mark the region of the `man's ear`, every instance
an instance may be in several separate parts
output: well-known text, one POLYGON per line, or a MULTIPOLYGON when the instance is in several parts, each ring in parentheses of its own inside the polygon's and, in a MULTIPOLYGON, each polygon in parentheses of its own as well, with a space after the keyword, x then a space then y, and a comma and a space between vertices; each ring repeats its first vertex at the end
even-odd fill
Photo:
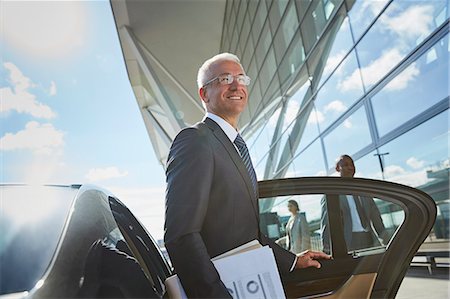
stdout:
POLYGON ((339 164, 336 164, 335 170, 339 173, 340 172, 340 168, 339 164))
POLYGON ((207 98, 207 91, 204 87, 200 87, 198 92, 201 99, 204 103, 208 103, 210 101, 207 98))

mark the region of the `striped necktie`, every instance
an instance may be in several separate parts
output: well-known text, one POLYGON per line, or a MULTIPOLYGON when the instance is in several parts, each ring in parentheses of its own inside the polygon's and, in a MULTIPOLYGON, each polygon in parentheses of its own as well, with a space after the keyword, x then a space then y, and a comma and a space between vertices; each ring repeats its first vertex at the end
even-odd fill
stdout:
POLYGON ((237 147, 239 151, 244 164, 249 174, 253 187, 256 197, 258 197, 258 186, 257 181, 256 174, 251 161, 248 149, 243 139, 239 133, 234 141, 234 143, 237 147))

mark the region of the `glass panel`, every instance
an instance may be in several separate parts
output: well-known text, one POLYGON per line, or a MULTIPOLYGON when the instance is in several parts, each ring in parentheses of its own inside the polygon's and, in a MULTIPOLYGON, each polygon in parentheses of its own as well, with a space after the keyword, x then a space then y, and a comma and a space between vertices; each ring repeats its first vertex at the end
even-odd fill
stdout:
MULTIPOLYGON (((269 16, 272 30, 275 32, 277 28, 286 7, 289 2, 289 0, 275 0, 272 5, 270 11, 269 16)), ((288 9, 290 9, 293 7, 291 6, 292 7, 288 9)))
POLYGON ((305 58, 305 54, 300 37, 300 33, 298 31, 294 38, 288 50, 280 64, 279 68, 279 72, 280 80, 282 85, 297 71, 303 63, 305 58))
POLYGON ((317 137, 319 133, 318 126, 318 121, 319 121, 317 112, 316 111, 315 107, 314 106, 309 116, 307 121, 298 147, 299 151, 302 151, 311 141, 317 137))
POLYGON ((256 56, 258 64, 261 65, 263 62, 272 41, 272 37, 271 32, 269 28, 269 24, 267 21, 263 29, 261 34, 260 39, 256 48, 256 56))
POLYGON ((324 137, 324 145, 326 150, 328 165, 334 165, 336 158, 343 154, 352 155, 371 143, 372 141, 364 106, 363 106, 343 121, 332 131, 324 137))
POLYGON ((259 74, 260 78, 260 81, 262 89, 262 93, 265 94, 266 89, 268 88, 273 76, 275 73, 277 66, 275 59, 273 48, 271 47, 267 54, 267 56, 263 66, 262 66, 259 74))
POLYGON ((292 163, 288 173, 286 173, 285 177, 291 177, 314 176, 322 176, 326 175, 325 166, 322 153, 322 147, 320 143, 320 139, 318 139, 313 143, 299 155, 294 159, 292 163))
POLYGON ((380 148, 380 153, 389 153, 384 158, 384 175, 385 179, 414 187, 428 193, 436 202, 438 206, 442 205, 442 213, 437 217, 435 229, 431 234, 431 238, 446 239, 450 238, 448 229, 443 230, 443 222, 448 228, 449 178, 450 164, 448 143, 449 141, 449 109, 438 115, 380 148))
POLYGON ((275 52, 277 61, 281 61, 282 58, 292 39, 294 35, 297 30, 299 24, 295 9, 292 4, 288 8, 288 9, 284 18, 283 19, 279 29, 276 34, 274 41, 275 52))
POLYGON ((252 23, 256 13, 257 7, 260 1, 249 0, 248 7, 248 13, 250 20, 251 24, 252 23))
MULTIPOLYGON (((342 220, 344 237, 348 252, 359 256, 364 255, 377 254, 385 251, 385 247, 389 242, 395 232, 404 220, 404 212, 399 205, 386 200, 358 194, 341 194, 339 198, 340 216, 342 220)), ((330 245, 330 229, 328 219, 328 212, 326 206, 326 197, 323 196, 321 208, 322 212, 321 223, 321 235, 323 239, 323 252, 330 254, 332 249, 330 245)))
POLYGON ((321 85, 343 60, 348 51, 352 47, 353 42, 350 31, 349 26, 348 18, 345 18, 342 22, 334 40, 333 40, 331 49, 328 55, 322 57, 326 59, 326 64, 321 64, 321 69, 323 66, 323 72, 320 77, 320 81, 319 86, 321 85))
POLYGON ((231 41, 230 48, 231 53, 235 53, 236 51, 238 39, 239 35, 238 34, 237 28, 236 26, 231 37, 231 41))
POLYGON ((371 0, 361 1, 347 0, 348 14, 350 19, 351 27, 356 41, 378 15, 385 6, 390 0, 371 0))
POLYGON ((394 1, 386 10, 360 42, 357 47, 363 81, 367 90, 373 86, 395 66, 431 33, 438 25, 436 18, 441 12, 445 6, 445 0, 438 1, 394 1))
MULTIPOLYGON (((250 26, 251 26, 248 14, 245 14, 245 17, 243 21, 242 29, 239 42, 242 49, 245 50, 247 46, 249 38, 250 30, 250 26)), ((249 62, 249 60, 246 61, 249 62)), ((244 64, 244 61, 243 62, 244 64)))
POLYGON ((326 23, 325 14, 323 5, 323 1, 313 1, 306 15, 301 27, 302 35, 304 39, 304 46, 307 54, 311 49, 314 44, 319 37, 326 23))
POLYGON ((353 50, 336 70, 326 83, 322 86, 317 95, 315 103, 319 117, 319 124, 322 131, 323 131, 354 103, 358 98, 364 94, 360 75, 355 54, 353 50))
POLYGON ((237 11, 237 16, 236 25, 239 31, 243 26, 243 21, 245 17, 247 2, 248 1, 242 0, 240 3, 239 7, 237 11))
MULTIPOLYGON (((250 35, 248 38, 248 39, 243 57, 242 58, 242 63, 245 68, 249 68, 248 67, 255 51, 254 44, 252 39, 250 35)), ((251 78, 253 80, 257 78, 251 78)))
MULTIPOLYGON (((373 151, 368 154, 354 162, 355 166, 355 177, 359 177, 375 179, 382 179, 381 172, 381 168, 377 154, 377 151, 373 151)), ((332 173, 337 176, 337 172, 335 170, 335 165, 329 165, 332 173)))
POLYGON ((449 76, 448 71, 449 59, 448 34, 446 37, 439 41, 430 49, 393 79, 376 95, 372 99, 372 103, 376 119, 378 120, 377 125, 380 137, 384 135, 428 108, 442 100, 449 95, 449 76))
POLYGON ((295 0, 296 4, 297 12, 299 19, 300 20, 302 20, 310 4, 311 0, 295 0))
POLYGON ((265 163, 261 163, 264 165, 260 165, 261 161, 266 155, 269 149, 270 141, 264 131, 265 127, 266 126, 262 126, 261 131, 256 134, 256 138, 249 150, 251 156, 252 162, 255 167, 255 171, 257 175, 258 180, 262 180, 264 176, 264 169, 265 163))
POLYGON ((253 23, 252 29, 252 33, 253 39, 255 43, 257 42, 261 31, 265 22, 265 20, 267 16, 267 9, 265 1, 259 1, 258 9, 256 13, 255 19, 253 23))
POLYGON ((268 198, 260 199, 260 207, 265 207, 260 214, 260 227, 262 232, 271 239, 284 248, 294 253, 299 253, 307 249, 318 251, 323 251, 322 239, 320 231, 321 209, 321 199, 324 195, 296 195, 292 196, 281 196, 274 198, 268 198))

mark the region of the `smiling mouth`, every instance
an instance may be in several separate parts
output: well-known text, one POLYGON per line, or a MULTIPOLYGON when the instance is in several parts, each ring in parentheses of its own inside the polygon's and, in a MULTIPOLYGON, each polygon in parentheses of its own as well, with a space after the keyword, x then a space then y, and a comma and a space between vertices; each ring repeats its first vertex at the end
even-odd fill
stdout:
POLYGON ((244 98, 240 96, 231 96, 229 97, 228 98, 228 99, 233 100, 241 100, 244 98))

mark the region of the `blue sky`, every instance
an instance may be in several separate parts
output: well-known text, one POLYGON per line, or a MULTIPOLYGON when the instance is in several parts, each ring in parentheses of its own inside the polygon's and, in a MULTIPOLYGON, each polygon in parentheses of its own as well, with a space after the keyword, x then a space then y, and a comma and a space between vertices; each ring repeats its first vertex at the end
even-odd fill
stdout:
POLYGON ((1 182, 53 183, 57 184, 90 183, 104 187, 110 190, 129 206, 157 240, 162 237, 165 187, 163 167, 157 161, 128 79, 112 14, 109 1, 40 2, 22 2, 2 1, 2 19, 0 83, 2 105, 0 115, 0 152, 2 156, 1 182))

